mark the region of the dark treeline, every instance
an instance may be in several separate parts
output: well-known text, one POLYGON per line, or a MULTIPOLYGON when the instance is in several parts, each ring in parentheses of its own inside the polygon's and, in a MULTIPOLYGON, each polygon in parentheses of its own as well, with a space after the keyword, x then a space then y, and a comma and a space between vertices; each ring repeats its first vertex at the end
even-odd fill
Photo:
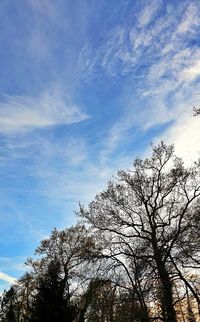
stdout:
POLYGON ((151 157, 144 160, 137 158, 131 170, 119 171, 117 176, 113 181, 108 183, 107 189, 101 193, 91 202, 87 208, 80 206, 78 225, 66 229, 62 231, 54 230, 48 239, 43 240, 37 249, 34 257, 27 260, 28 269, 26 274, 19 279, 9 290, 4 292, 1 298, 1 305, 0 322, 8 322, 52 322, 148 322, 153 321, 176 322, 195 322, 200 321, 200 279, 199 275, 200 261, 200 223, 199 219, 200 209, 200 162, 196 162, 186 169, 181 159, 174 156, 173 146, 167 146, 161 142, 159 146, 153 147, 151 157))

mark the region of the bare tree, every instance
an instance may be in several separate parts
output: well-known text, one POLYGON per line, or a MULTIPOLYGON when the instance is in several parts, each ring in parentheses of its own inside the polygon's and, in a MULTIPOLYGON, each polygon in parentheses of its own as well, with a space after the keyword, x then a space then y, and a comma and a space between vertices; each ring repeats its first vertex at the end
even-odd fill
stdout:
POLYGON ((199 116, 200 114, 200 107, 199 106, 197 107, 198 106, 193 106, 193 116, 199 116))
MULTIPOLYGON (((144 160, 137 158, 134 163, 134 169, 126 171, 119 171, 118 176, 114 182, 109 182, 107 190, 100 194, 95 199, 89 206, 88 210, 81 208, 80 215, 90 224, 109 242, 117 259, 124 257, 128 263, 135 257, 130 254, 138 254, 137 249, 144 245, 143 250, 137 258, 142 257, 148 265, 148 267, 153 269, 152 279, 159 281, 160 287, 160 299, 162 306, 162 320, 168 322, 177 322, 174 304, 173 291, 173 278, 175 270, 172 259, 174 258, 179 250, 180 241, 184 236, 185 232, 189 231, 191 223, 194 219, 195 213, 199 208, 200 184, 200 168, 198 163, 189 169, 185 169, 182 160, 174 156, 174 150, 173 146, 167 146, 161 142, 161 144, 153 148, 152 157, 144 160), (117 256, 116 249, 116 245, 120 245, 121 251, 117 256), (130 249, 128 245, 132 245, 130 249)), ((128 273, 132 274, 131 270, 128 267, 128 273)), ((194 248, 193 257, 195 252, 194 248)))

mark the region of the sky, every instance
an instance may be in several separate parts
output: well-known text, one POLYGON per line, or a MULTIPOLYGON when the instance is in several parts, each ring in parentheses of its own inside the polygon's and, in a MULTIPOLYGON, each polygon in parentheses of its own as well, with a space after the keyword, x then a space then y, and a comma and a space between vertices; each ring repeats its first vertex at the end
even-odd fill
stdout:
POLYGON ((23 274, 26 268, 23 264, 27 257, 32 256, 41 239, 46 238, 54 228, 63 229, 74 224, 77 219, 74 212, 78 210, 79 202, 86 205, 94 198, 97 193, 105 189, 107 181, 121 169, 131 168, 133 160, 138 156, 143 158, 150 154, 150 143, 156 144, 162 140, 167 144, 175 144, 176 154, 189 164, 200 156, 200 118, 192 116, 192 105, 199 106, 200 90, 200 0, 194 0, 70 0, 1 0, 0 9, 0 177, 0 293, 23 274))

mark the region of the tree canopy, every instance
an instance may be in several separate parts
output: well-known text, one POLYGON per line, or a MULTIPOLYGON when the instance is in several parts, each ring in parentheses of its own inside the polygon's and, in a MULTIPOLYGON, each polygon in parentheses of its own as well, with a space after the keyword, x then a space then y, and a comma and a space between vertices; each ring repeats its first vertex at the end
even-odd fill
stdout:
POLYGON ((102 193, 98 194, 88 207, 80 206, 79 217, 79 224, 61 231, 54 230, 48 239, 43 240, 36 251, 36 256, 27 260, 30 270, 8 291, 2 295, 1 306, 1 322, 12 321, 29 322, 40 321, 111 322, 138 322, 162 321, 166 322, 189 321, 199 321, 200 311, 200 278, 199 274, 200 262, 200 161, 195 162, 189 167, 185 167, 183 161, 174 155, 174 149, 173 145, 167 146, 162 142, 157 146, 152 146, 152 156, 143 160, 138 158, 134 161, 132 170, 120 170, 114 180, 109 182, 107 188, 102 193))

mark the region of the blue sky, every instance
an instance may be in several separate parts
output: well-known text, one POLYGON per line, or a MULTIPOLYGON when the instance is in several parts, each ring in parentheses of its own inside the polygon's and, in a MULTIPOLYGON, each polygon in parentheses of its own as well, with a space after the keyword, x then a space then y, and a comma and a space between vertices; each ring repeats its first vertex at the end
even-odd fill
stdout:
POLYGON ((64 228, 73 224, 76 220, 74 213, 78 208, 79 201, 86 204, 100 191, 105 187, 107 182, 118 169, 131 167, 133 159, 138 155, 143 157, 149 154, 151 142, 158 143, 161 139, 168 143, 174 143, 178 154, 188 163, 198 157, 200 149, 200 119, 192 117, 192 104, 199 104, 200 56, 200 1, 148 0, 56 0, 2 0, 0 6, 0 65, 1 69, 0 88, 0 285, 0 291, 7 287, 13 280, 23 274, 24 269, 23 262, 31 255, 41 239, 49 235, 53 227, 64 228))

